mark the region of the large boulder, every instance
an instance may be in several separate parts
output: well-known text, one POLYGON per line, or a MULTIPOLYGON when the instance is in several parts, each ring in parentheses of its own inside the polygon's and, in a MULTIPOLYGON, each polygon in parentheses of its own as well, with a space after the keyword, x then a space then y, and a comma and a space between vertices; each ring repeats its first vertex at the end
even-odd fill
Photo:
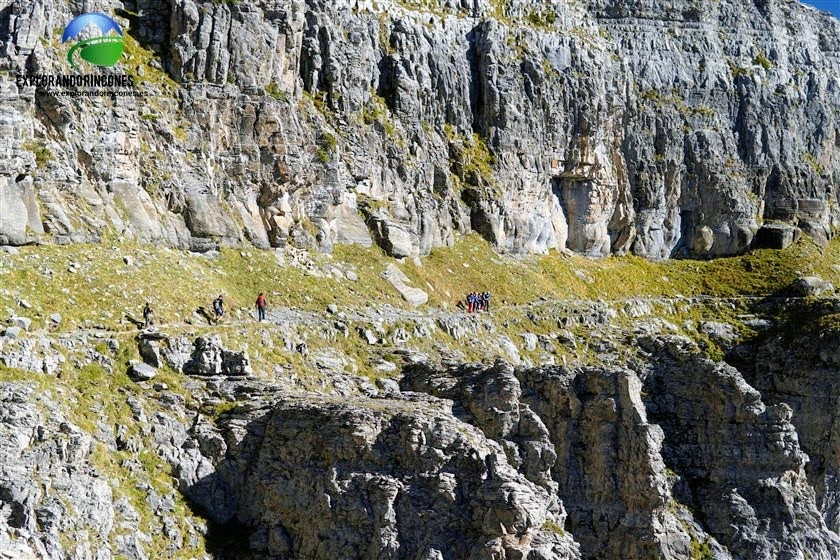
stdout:
POLYGON ((207 376, 220 375, 241 376, 253 373, 249 358, 245 352, 230 351, 224 348, 218 335, 208 337, 199 337, 195 339, 191 359, 183 365, 183 371, 190 375, 207 376))
POLYGON ((758 231, 753 240, 753 248, 783 249, 789 246, 797 240, 801 234, 801 230, 790 224, 773 223, 771 224, 764 224, 758 231))
POLYGON ((422 305, 428 301, 428 294, 419 288, 409 286, 410 281, 408 277, 403 273, 393 264, 389 264, 385 271, 381 275, 393 286, 394 286, 403 298, 407 302, 414 306, 422 305))
POLYGON ((19 316, 15 315, 9 319, 9 324, 13 326, 18 327, 25 331, 29 331, 31 327, 32 320, 26 317, 19 316))
POLYGON ((159 368, 162 363, 158 341, 146 338, 141 338, 138 342, 138 349, 140 356, 144 363, 155 368, 159 368))
POLYGON ((19 337, 23 331, 20 327, 14 326, 10 326, 3 331, 3 336, 7 338, 15 339, 19 337))
POLYGON ((166 339, 165 343, 160 347, 160 356, 167 365, 174 370, 180 372, 184 371, 185 365, 191 360, 193 352, 193 343, 186 337, 180 336, 166 339))
POLYGON ((131 363, 129 370, 129 376, 135 381, 147 381, 153 379, 157 376, 157 370, 153 367, 144 363, 131 363))
POLYGON ((824 295, 831 295, 834 291, 834 286, 830 283, 817 276, 811 276, 809 277, 801 277, 794 281, 789 287, 789 294, 795 297, 816 297, 824 295))
POLYGON ((35 241, 37 235, 42 235, 44 231, 32 179, 29 175, 14 183, 11 178, 0 176, 0 219, 0 245, 21 245, 35 241))
POLYGON ((378 215, 371 217, 368 221, 368 225, 373 233, 378 245, 390 255, 396 258, 409 257, 418 255, 418 251, 417 247, 419 242, 417 235, 409 231, 405 225, 399 224, 378 215))

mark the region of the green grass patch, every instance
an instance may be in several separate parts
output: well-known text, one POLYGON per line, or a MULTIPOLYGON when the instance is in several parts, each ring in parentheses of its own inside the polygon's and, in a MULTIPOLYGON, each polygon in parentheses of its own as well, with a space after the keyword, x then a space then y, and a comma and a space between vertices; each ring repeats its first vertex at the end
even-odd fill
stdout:
POLYGON ((178 88, 178 84, 164 71, 151 64, 152 60, 158 58, 151 50, 144 48, 130 33, 124 32, 124 48, 120 66, 124 71, 132 77, 136 86, 144 84, 159 90, 164 93, 171 96, 175 94, 178 88))
MULTIPOLYGON (((119 331, 135 331, 145 299, 151 299, 158 323, 185 322, 201 306, 209 309, 214 296, 224 293, 231 311, 251 312, 257 293, 266 292, 270 305, 322 311, 329 303, 355 307, 370 305, 406 305, 380 274, 393 261, 378 249, 352 245, 338 245, 332 255, 311 255, 318 268, 337 263, 358 273, 358 282, 316 276, 301 268, 276 264, 274 251, 226 249, 215 259, 155 246, 132 243, 111 246, 108 242, 97 244, 51 245, 22 247, 18 256, 0 256, 0 281, 10 292, 0 295, 0 306, 15 307, 19 298, 28 299, 34 308, 21 312, 33 319, 36 329, 44 325, 49 315, 58 311, 63 317, 60 330, 99 326, 119 331), (78 273, 69 272, 70 263, 79 263, 78 273), (133 258, 130 267, 122 261, 127 254, 133 258)), ((817 275, 837 283, 840 277, 830 266, 840 262, 840 239, 821 249, 806 237, 784 251, 759 250, 740 256, 709 261, 677 260, 655 262, 633 256, 594 259, 557 254, 517 257, 496 254, 490 245, 475 233, 459 238, 453 247, 435 249, 418 264, 409 260, 400 266, 416 286, 428 292, 431 306, 451 306, 460 302, 469 290, 490 290, 494 303, 524 304, 542 297, 553 299, 620 299, 637 297, 712 296, 766 296, 776 294, 801 275, 817 275)))
POLYGON ((266 87, 265 85, 264 91, 273 98, 282 102, 288 101, 288 93, 281 90, 279 85, 275 82, 270 82, 266 87))
POLYGON ((23 149, 34 154, 36 165, 39 169, 44 167, 53 159, 54 155, 44 142, 40 141, 29 141, 22 144, 23 149))
POLYGON ((560 536, 565 536, 565 531, 561 526, 550 520, 546 520, 542 525, 542 529, 548 531, 552 532, 560 536))

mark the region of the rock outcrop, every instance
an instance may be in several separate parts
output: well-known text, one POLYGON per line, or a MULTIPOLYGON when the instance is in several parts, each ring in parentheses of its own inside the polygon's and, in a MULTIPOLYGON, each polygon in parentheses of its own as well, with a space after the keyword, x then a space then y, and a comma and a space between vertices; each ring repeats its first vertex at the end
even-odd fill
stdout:
POLYGON ((760 230, 757 245, 783 246, 801 230, 820 242, 832 235, 840 220, 836 189, 839 181, 840 21, 792 0, 651 3, 590 0, 570 4, 527 0, 510 1, 294 0, 279 7, 257 0, 218 3, 190 0, 170 3, 127 1, 113 14, 126 31, 126 51, 114 71, 85 67, 85 72, 130 74, 145 97, 61 97, 15 79, 19 76, 67 73, 66 49, 55 37, 78 9, 64 0, 40 3, 4 2, 0 19, 0 244, 94 241, 109 233, 198 251, 247 242, 260 247, 294 245, 330 250, 337 243, 377 243, 396 258, 423 255, 470 230, 477 231, 502 252, 543 252, 556 247, 596 256, 629 251, 655 259, 676 255, 721 256, 747 250, 760 230), (785 224, 762 229, 764 221, 785 224))
POLYGON ((169 337, 164 334, 141 334, 138 340, 138 351, 146 365, 155 368, 164 363, 174 370, 188 375, 205 376, 245 376, 253 373, 249 356, 245 352, 226 349, 218 335, 197 337, 191 344, 186 337, 169 337))
MULTIPOLYGON (((454 413, 503 445, 509 461, 530 479, 557 495, 568 514, 566 527, 580 544, 584 558, 687 558, 701 550, 716 558, 833 558, 840 554, 840 538, 825 523, 805 470, 807 456, 801 451, 788 404, 766 405, 735 368, 707 360, 686 338, 654 337, 640 340, 650 354, 637 371, 595 367, 581 369, 553 367, 515 369, 501 361, 492 367, 466 366, 443 372, 422 364, 409 367, 401 384, 403 389, 419 390, 455 400, 454 413)), ((833 496, 821 496, 822 510, 833 516, 833 496)), ((829 424, 833 415, 822 409, 818 415, 829 424)))
POLYGON ((808 458, 801 449, 790 405, 783 403, 765 405, 759 392, 748 384, 739 372, 730 366, 713 362, 700 356, 687 340, 676 337, 642 341, 643 346, 656 356, 655 363, 645 383, 647 404, 651 420, 661 425, 664 432, 663 458, 681 479, 673 491, 679 501, 698 511, 710 533, 738 558, 836 558, 840 553, 840 537, 828 529, 817 507, 814 490, 807 480, 805 469, 808 458))
POLYGON ((808 308, 802 311, 817 325, 824 321, 823 329, 813 328, 810 333, 796 335, 772 333, 758 343, 740 350, 740 361, 750 383, 760 391, 766 400, 775 403, 782 403, 792 409, 793 416, 791 421, 798 433, 800 445, 809 458, 804 470, 815 491, 817 504, 829 529, 840 533, 840 495, 837 488, 837 482, 840 475, 840 444, 836 428, 838 420, 838 400, 840 396, 840 380, 837 375, 840 370, 840 322, 831 326, 830 319, 840 314, 840 304, 835 304, 832 310, 808 308))
POLYGON ((524 479, 507 461, 501 447, 476 428, 453 418, 447 402, 414 395, 395 399, 362 399, 350 402, 326 398, 285 400, 251 411, 244 417, 231 414, 223 419, 221 435, 214 440, 225 447, 216 454, 220 460, 209 475, 196 479, 181 471, 186 494, 218 524, 238 527, 239 538, 229 544, 236 551, 248 550, 252 558, 385 558, 560 559, 580 558, 571 536, 550 527, 563 527, 563 513, 552 509, 547 490, 524 479))

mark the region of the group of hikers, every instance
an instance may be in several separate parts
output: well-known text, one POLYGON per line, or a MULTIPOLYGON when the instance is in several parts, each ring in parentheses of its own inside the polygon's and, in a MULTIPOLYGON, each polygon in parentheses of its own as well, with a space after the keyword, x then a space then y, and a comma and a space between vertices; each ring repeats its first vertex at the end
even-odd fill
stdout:
POLYGON ((471 292, 466 296, 467 310, 468 313, 475 313, 483 311, 489 312, 490 296, 489 290, 484 292, 471 292))
MULTIPOLYGON (((467 309, 468 313, 489 312, 490 298, 490 291, 483 292, 470 292, 466 297, 467 309)), ((214 324, 218 324, 225 313, 225 302, 222 294, 219 294, 212 304, 213 315, 208 319, 214 324)), ((258 321, 262 321, 266 320, 266 308, 267 302, 264 293, 260 292, 255 302, 257 313, 258 321)), ((149 329, 154 323, 154 312, 151 305, 151 302, 147 300, 142 312, 144 323, 144 328, 149 329)))
MULTIPOLYGON (((225 313, 225 305, 223 295, 219 294, 212 304, 213 314, 210 320, 213 324, 218 324, 225 313)), ((258 321, 262 321, 266 319, 266 309, 267 301, 262 291, 258 296, 255 303, 258 316, 258 321)), ((149 329, 154 323, 154 312, 151 306, 151 302, 147 300, 142 313, 144 320, 144 328, 149 329)))

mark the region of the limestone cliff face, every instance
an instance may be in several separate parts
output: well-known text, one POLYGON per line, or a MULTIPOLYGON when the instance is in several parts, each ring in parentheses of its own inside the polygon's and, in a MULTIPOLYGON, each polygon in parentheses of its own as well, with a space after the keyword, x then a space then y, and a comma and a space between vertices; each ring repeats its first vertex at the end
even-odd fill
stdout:
MULTIPOLYGON (((112 11, 129 35, 127 51, 115 71, 135 75, 146 98, 55 98, 34 87, 16 88, 14 74, 67 72, 65 52, 55 35, 78 10, 73 4, 54 2, 0 4, 0 244, 84 241, 114 234, 200 250, 231 243, 314 245, 327 251, 336 243, 378 243, 394 256, 414 256, 451 242, 456 233, 476 230, 505 252, 541 252, 555 247, 595 255, 629 252, 656 258, 687 254, 710 256, 733 254, 750 246, 764 221, 786 222, 822 241, 840 224, 836 189, 840 179, 840 21, 791 0, 636 2, 600 0, 561 4, 518 0, 510 2, 294 0, 280 4, 261 2, 127 1, 112 11)), ((111 13, 111 5, 86 6, 111 13)))
POLYGON ((837 406, 840 390, 836 374, 840 368, 840 330, 835 327, 793 337, 774 336, 756 345, 740 349, 741 359, 747 359, 746 374, 751 383, 772 402, 786 403, 793 411, 793 423, 797 430, 802 448, 809 458, 806 473, 815 490, 816 499, 828 527, 835 532, 840 531, 840 497, 836 489, 836 482, 840 473, 840 444, 836 427, 838 419, 837 406))

